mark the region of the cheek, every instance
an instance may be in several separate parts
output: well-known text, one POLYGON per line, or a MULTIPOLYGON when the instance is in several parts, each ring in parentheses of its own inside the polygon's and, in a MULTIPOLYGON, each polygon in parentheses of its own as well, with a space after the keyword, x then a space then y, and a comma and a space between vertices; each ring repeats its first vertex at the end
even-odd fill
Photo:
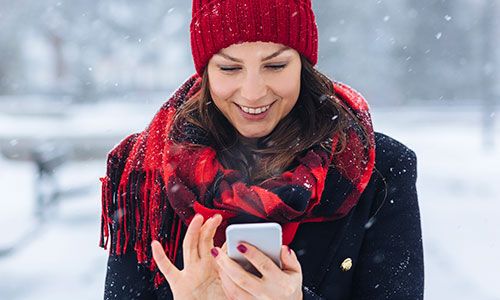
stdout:
POLYGON ((214 77, 210 79, 210 90, 212 97, 215 101, 220 103, 221 102, 227 101, 234 93, 236 88, 235 88, 234 84, 232 84, 230 80, 225 79, 221 78, 218 76, 214 76, 214 77))
POLYGON ((274 90, 277 95, 284 99, 283 105, 286 110, 290 110, 294 106, 298 99, 300 92, 300 77, 295 76, 284 76, 278 79, 274 85, 274 90))

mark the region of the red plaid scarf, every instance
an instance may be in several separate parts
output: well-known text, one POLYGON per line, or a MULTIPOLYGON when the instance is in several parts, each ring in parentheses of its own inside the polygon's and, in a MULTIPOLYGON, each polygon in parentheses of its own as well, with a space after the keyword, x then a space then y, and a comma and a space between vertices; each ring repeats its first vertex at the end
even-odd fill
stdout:
MULTIPOLYGON (((180 105, 200 89, 202 79, 195 74, 186 81, 159 110, 150 124, 143 132, 128 136, 108 154, 107 175, 102 178, 102 217, 100 246, 106 249, 109 235, 111 238, 111 252, 118 255, 126 252, 128 246, 133 246, 139 263, 149 263, 150 269, 155 272, 155 282, 157 286, 164 281, 153 261, 150 246, 152 239, 157 239, 163 244, 170 259, 175 262, 182 232, 197 212, 207 218, 217 213, 224 217, 215 238, 216 247, 224 242, 225 228, 232 223, 273 221, 281 224, 283 229, 283 244, 290 244, 300 223, 329 221, 344 217, 357 202, 371 176, 374 165, 374 136, 368 106, 362 96, 352 89, 340 83, 334 83, 335 93, 355 115, 368 136, 368 142, 356 126, 349 127, 347 134, 347 146, 341 154, 330 155, 320 147, 313 147, 297 160, 301 163, 293 169, 256 185, 247 184, 239 171, 224 168, 216 157, 216 151, 208 145, 192 149, 177 147, 172 141, 172 125, 175 114, 180 105), (327 175, 334 183, 334 192, 322 196, 327 175), (333 163, 336 167, 327 167, 333 163)), ((338 142, 338 136, 332 136, 332 150, 338 142)))

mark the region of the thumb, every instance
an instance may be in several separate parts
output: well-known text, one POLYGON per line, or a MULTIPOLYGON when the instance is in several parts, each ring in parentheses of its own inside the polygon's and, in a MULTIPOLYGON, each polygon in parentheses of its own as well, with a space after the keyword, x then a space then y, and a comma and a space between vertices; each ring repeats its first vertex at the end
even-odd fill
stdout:
POLYGON ((281 254, 281 259, 283 266, 283 270, 286 271, 286 270, 294 272, 301 272, 301 267, 296 255, 294 251, 286 245, 282 245, 281 254))

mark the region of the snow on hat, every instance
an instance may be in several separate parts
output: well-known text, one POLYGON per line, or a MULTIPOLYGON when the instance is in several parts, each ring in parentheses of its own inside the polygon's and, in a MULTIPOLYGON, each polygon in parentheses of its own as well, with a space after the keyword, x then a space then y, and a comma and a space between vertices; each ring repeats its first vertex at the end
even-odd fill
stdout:
POLYGON ((314 14, 312 7, 311 0, 193 0, 192 7, 192 18, 190 27, 191 37, 191 49, 196 71, 201 76, 210 58, 221 50, 233 44, 258 41, 279 43, 291 47, 307 58, 314 66, 317 62, 318 50, 318 32, 314 14))

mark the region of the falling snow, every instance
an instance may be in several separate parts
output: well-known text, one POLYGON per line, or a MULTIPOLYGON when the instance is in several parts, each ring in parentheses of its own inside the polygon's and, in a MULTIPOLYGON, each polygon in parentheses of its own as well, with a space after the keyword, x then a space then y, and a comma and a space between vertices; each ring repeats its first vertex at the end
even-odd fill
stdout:
MULTIPOLYGON (((92 9, 73 2, 57 1, 46 7, 44 0, 30 7, 20 1, 12 1, 0 10, 0 52, 2 56, 0 83, 2 90, 0 110, 0 187, 4 200, 0 214, 0 251, 31 227, 40 225, 33 219, 35 166, 22 158, 25 145, 45 140, 70 141, 78 151, 92 149, 90 160, 70 161, 56 173, 62 188, 90 186, 90 191, 65 198, 51 219, 37 234, 24 241, 22 249, 0 259, 0 299, 52 299, 102 299, 107 252, 97 247, 101 208, 99 178, 105 174, 105 152, 127 134, 144 129, 162 99, 187 76, 193 73, 188 39, 189 13, 185 14, 181 5, 155 1, 149 2, 163 7, 145 12, 141 9, 152 5, 142 2, 132 10, 120 4, 117 10, 129 10, 130 20, 118 14, 101 20, 98 15, 106 12, 106 0, 92 9), (29 93, 40 91, 50 94, 83 91, 84 102, 91 87, 103 92, 103 99, 90 97, 91 102, 64 106, 59 109, 41 100, 41 109, 33 109, 29 93), (57 63, 50 34, 61 34, 64 67, 77 73, 61 79, 54 72, 57 63), (131 96, 115 96, 135 89, 160 91, 152 95, 139 95, 134 105, 131 96), (11 12, 16 9, 35 18, 22 18, 11 12), (3 153, 6 148, 16 149, 7 160, 3 153), (12 93, 22 96, 11 102, 12 93), (60 21, 66 22, 72 26, 59 26, 60 21), (139 22, 152 23, 151 29, 139 22), (65 15, 74 6, 73 15, 65 15), (10 19, 14 20, 14 26, 8 27, 10 19)), ((493 179, 500 178, 498 123, 492 131, 498 147, 488 150, 482 147, 481 119, 499 119, 494 111, 481 114, 480 101, 476 97, 478 77, 474 70, 493 76, 497 64, 481 62, 482 32, 482 1, 434 1, 441 9, 426 13, 424 1, 408 7, 403 3, 378 0, 346 15, 344 4, 336 12, 320 11, 317 19, 330 24, 319 29, 326 42, 321 45, 319 62, 325 72, 365 91, 374 109, 373 114, 375 129, 395 137, 417 153, 417 185, 422 222, 426 267, 426 299, 500 299, 500 289, 497 283, 500 273, 499 188, 493 179), (459 106, 459 98, 464 94, 471 99, 467 106, 459 106), (424 107, 419 105, 421 97, 426 99, 424 107)), ((391 168, 388 180, 412 173, 395 165, 391 168)), ((406 277, 408 261, 404 259, 393 271, 406 277)), ((373 218, 363 224, 367 230, 374 230, 383 219, 373 218)), ((387 199, 395 212, 404 199, 387 199)), ((383 265, 387 253, 379 253, 374 259, 383 265)), ((193 23, 193 32, 200 32, 200 21, 193 23)), ((327 5, 328 1, 319 1, 314 5, 327 5)), ((300 248, 296 254, 303 255, 306 251, 300 248)), ((170 192, 176 192, 180 186, 173 186, 170 192)), ((293 12, 292 18, 298 19, 298 12, 293 12)), ((117 211, 114 220, 124 212, 117 211)), ((375 289, 384 287, 376 283, 375 289)))
POLYGON ((333 36, 329 38, 329 41, 333 43, 337 42, 338 41, 338 37, 334 36, 333 36))

